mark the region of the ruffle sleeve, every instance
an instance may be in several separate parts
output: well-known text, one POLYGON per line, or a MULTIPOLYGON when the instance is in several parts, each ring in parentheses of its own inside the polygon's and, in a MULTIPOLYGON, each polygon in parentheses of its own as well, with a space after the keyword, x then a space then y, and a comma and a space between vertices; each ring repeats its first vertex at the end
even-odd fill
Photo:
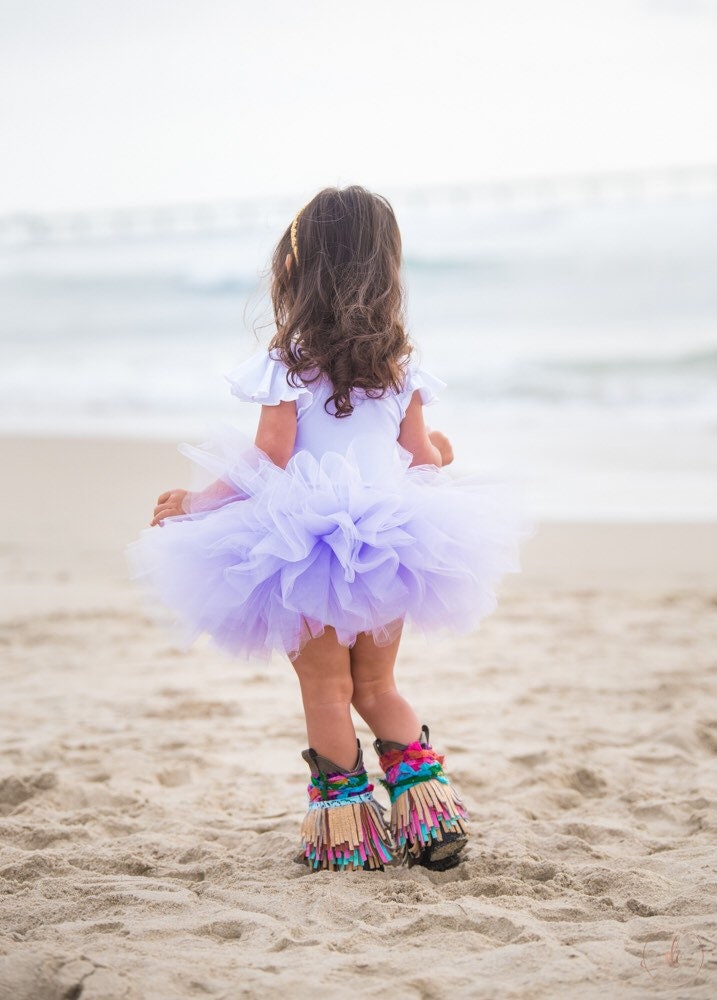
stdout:
POLYGON ((255 402, 265 405, 277 405, 283 401, 294 401, 304 394, 311 395, 311 390, 301 383, 295 386, 289 383, 286 376, 287 368, 272 352, 253 355, 225 376, 230 386, 231 393, 242 401, 255 402))
POLYGON ((413 363, 409 363, 407 370, 404 387, 398 395, 402 416, 405 414, 414 392, 419 389, 421 400, 424 406, 436 402, 441 392, 447 387, 445 382, 413 363))

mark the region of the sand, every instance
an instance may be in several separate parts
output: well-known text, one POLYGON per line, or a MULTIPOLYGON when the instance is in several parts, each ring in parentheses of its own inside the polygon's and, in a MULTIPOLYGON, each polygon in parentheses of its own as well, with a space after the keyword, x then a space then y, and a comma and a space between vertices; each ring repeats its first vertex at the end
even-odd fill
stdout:
MULTIPOLYGON (((433 998, 715 997, 717 991, 717 530, 714 525, 544 524, 525 550, 525 572, 506 581, 499 609, 475 635, 432 642, 407 635, 397 672, 471 810, 473 835, 464 864, 445 874, 402 868, 381 873, 313 874, 290 862, 305 804, 306 767, 299 755, 306 744, 297 686, 289 663, 236 664, 204 643, 181 655, 146 614, 126 574, 122 548, 148 520, 156 493, 183 482, 186 462, 167 444, 4 439, 0 443, 3 470, 0 747, 0 999, 9 1000, 290 996, 433 998)), ((358 727, 375 777, 369 732, 358 727)))

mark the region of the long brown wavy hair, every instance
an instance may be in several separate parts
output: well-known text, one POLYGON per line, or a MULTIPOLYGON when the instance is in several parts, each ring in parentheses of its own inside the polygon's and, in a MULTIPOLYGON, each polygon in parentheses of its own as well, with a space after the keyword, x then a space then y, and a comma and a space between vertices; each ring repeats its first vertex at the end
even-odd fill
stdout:
POLYGON ((300 212, 294 228, 296 256, 292 247, 292 225, 287 226, 273 253, 271 295, 277 330, 268 348, 275 350, 288 369, 287 379, 296 385, 299 379, 308 384, 326 374, 335 390, 324 405, 328 413, 332 402, 336 418, 349 416, 353 410, 351 389, 360 389, 373 398, 383 396, 389 388, 400 390, 412 349, 404 326, 404 293, 401 275, 401 237, 393 210, 388 200, 359 186, 322 189, 300 212), (286 266, 287 256, 291 256, 290 269, 286 266))

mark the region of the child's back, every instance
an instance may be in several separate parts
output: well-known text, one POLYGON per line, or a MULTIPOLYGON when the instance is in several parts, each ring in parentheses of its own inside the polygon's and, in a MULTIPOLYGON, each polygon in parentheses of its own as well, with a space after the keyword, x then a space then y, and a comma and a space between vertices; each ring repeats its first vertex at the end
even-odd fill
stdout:
POLYGON ((362 468, 364 472, 370 465, 369 459, 373 454, 378 468, 383 468, 388 458, 393 455, 403 419, 414 392, 418 389, 422 405, 433 403, 446 384, 413 364, 409 364, 401 391, 389 388, 379 397, 368 395, 363 389, 352 392, 353 410, 349 416, 336 418, 329 400, 335 388, 326 375, 320 375, 314 382, 297 379, 297 386, 289 385, 286 377, 287 369, 274 351, 254 356, 227 376, 233 394, 243 401, 257 402, 266 405, 276 405, 282 401, 295 401, 297 426, 293 453, 307 451, 318 460, 327 452, 336 452, 345 455, 353 443, 366 451, 362 468))

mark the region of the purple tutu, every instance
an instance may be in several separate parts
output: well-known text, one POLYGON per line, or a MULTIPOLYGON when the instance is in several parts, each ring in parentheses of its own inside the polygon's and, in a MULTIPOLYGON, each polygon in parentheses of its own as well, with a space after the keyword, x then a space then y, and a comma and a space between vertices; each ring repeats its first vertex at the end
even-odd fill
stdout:
POLYGON ((409 467, 412 456, 397 444, 389 457, 377 462, 370 439, 356 438, 345 454, 329 450, 318 459, 308 451, 297 451, 282 470, 237 431, 228 432, 200 447, 180 446, 180 450, 227 486, 220 505, 165 520, 163 526, 145 529, 127 551, 134 577, 145 583, 152 594, 174 613, 181 647, 187 648, 201 633, 208 633, 219 647, 235 655, 264 659, 274 650, 295 658, 307 640, 333 626, 342 645, 351 646, 360 632, 369 632, 379 645, 392 641, 404 620, 418 630, 468 632, 496 607, 495 585, 505 573, 519 571, 519 543, 529 532, 516 501, 516 486, 469 476, 456 477, 434 466, 409 467))

